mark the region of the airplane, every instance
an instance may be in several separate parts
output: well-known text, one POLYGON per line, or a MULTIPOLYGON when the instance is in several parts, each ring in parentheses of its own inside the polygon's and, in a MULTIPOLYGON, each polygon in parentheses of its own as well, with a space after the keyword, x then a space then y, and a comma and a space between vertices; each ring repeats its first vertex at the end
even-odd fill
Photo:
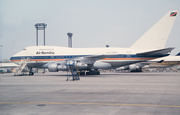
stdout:
POLYGON ((18 65, 14 63, 2 63, 1 61, 0 66, 0 73, 11 73, 11 68, 15 68, 19 66, 20 65, 18 65))
POLYGON ((175 56, 169 56, 165 57, 152 60, 149 62, 155 62, 157 63, 152 63, 148 65, 144 66, 144 68, 165 68, 174 66, 180 64, 180 52, 175 56))
POLYGON ((29 75, 33 75, 32 68, 47 68, 49 72, 68 71, 69 65, 73 65, 79 72, 80 70, 80 75, 99 75, 100 73, 98 69, 105 69, 116 68, 136 63, 143 62, 157 58, 168 56, 170 53, 174 48, 173 47, 165 48, 164 47, 177 15, 178 11, 170 11, 162 18, 142 36, 130 47, 128 48, 119 48, 115 47, 103 48, 74 48, 55 46, 32 46, 24 48, 24 49, 10 58, 11 61, 16 63, 20 63, 21 60, 25 59, 29 60, 27 62, 27 66, 30 70, 29 75))
POLYGON ((134 64, 129 65, 122 67, 116 68, 116 71, 129 70, 131 71, 129 72, 142 72, 142 69, 145 68, 165 68, 174 66, 180 64, 180 52, 175 56, 169 56, 155 59, 151 60, 150 60, 147 62, 142 62, 134 64))
POLYGON ((19 66, 20 65, 18 65, 14 63, 0 63, 0 68, 15 68, 19 66))

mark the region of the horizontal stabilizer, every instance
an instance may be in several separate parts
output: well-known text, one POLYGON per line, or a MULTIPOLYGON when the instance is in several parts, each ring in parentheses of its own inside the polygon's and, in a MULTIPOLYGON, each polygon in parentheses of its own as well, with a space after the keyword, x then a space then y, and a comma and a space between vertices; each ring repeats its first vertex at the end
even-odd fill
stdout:
POLYGON ((155 56, 153 57, 159 56, 157 57, 162 56, 166 56, 170 54, 170 52, 175 48, 164 48, 166 49, 155 50, 147 52, 141 53, 137 53, 138 56, 143 56, 141 57, 148 56, 155 56))
POLYGON ((155 63, 161 63, 165 61, 163 60, 161 60, 155 63))
POLYGON ((175 56, 180 56, 180 51, 179 53, 175 56))

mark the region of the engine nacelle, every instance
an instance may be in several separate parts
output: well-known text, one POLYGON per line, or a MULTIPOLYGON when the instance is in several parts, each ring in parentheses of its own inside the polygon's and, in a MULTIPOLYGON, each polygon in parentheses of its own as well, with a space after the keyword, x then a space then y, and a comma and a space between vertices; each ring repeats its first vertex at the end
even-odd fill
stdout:
POLYGON ((81 63, 77 63, 78 70, 86 70, 88 66, 87 64, 81 63))
POLYGON ((142 72, 141 68, 143 67, 139 64, 132 64, 128 66, 130 67, 129 68, 131 72, 142 72))
MULTIPOLYGON (((59 65, 55 63, 51 63, 53 64, 49 64, 48 67, 48 71, 51 72, 65 71, 69 70, 67 69, 69 68, 65 65, 59 65)), ((86 70, 88 66, 86 65, 88 64, 78 63, 76 65, 76 62, 74 66, 77 66, 78 70, 86 70)), ((77 67, 73 68, 76 69, 76 68, 77 67)))
POLYGON ((102 62, 96 61, 93 66, 94 69, 110 69, 112 67, 111 64, 102 62))
POLYGON ((117 71, 121 70, 119 71, 124 70, 129 70, 129 66, 124 66, 122 67, 116 68, 117 71))
POLYGON ((134 65, 129 65, 130 70, 135 70, 139 68, 139 67, 133 64, 134 65))
POLYGON ((51 63, 53 64, 49 64, 48 67, 48 71, 51 72, 58 72, 57 65, 56 63, 51 63))
POLYGON ((58 65, 57 68, 58 71, 67 71, 67 66, 63 65, 58 65))

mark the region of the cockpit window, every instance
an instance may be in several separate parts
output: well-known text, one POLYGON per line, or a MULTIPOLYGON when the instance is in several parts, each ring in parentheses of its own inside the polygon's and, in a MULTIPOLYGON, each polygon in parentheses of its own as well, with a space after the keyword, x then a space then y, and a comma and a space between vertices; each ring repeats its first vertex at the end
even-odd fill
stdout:
POLYGON ((26 48, 22 49, 25 50, 26 50, 26 48))

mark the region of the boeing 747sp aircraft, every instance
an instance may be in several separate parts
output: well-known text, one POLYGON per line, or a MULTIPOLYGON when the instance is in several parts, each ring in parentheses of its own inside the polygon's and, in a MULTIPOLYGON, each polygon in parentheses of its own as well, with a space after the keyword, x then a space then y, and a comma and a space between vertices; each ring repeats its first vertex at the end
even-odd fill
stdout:
POLYGON ((33 75, 32 68, 48 68, 49 72, 67 71, 68 70, 68 66, 67 65, 71 62, 73 62, 75 67, 83 76, 86 72, 86 75, 98 75, 101 73, 97 70, 100 69, 106 69, 115 68, 141 62, 165 56, 168 56, 173 48, 164 48, 165 45, 174 22, 176 18, 177 12, 178 11, 170 11, 151 28, 130 47, 128 48, 112 48, 114 47, 108 48, 73 48, 54 46, 32 46, 24 48, 23 50, 11 57, 11 61, 17 63, 19 63, 23 58, 28 59, 27 67, 30 69, 30 75, 33 75))

